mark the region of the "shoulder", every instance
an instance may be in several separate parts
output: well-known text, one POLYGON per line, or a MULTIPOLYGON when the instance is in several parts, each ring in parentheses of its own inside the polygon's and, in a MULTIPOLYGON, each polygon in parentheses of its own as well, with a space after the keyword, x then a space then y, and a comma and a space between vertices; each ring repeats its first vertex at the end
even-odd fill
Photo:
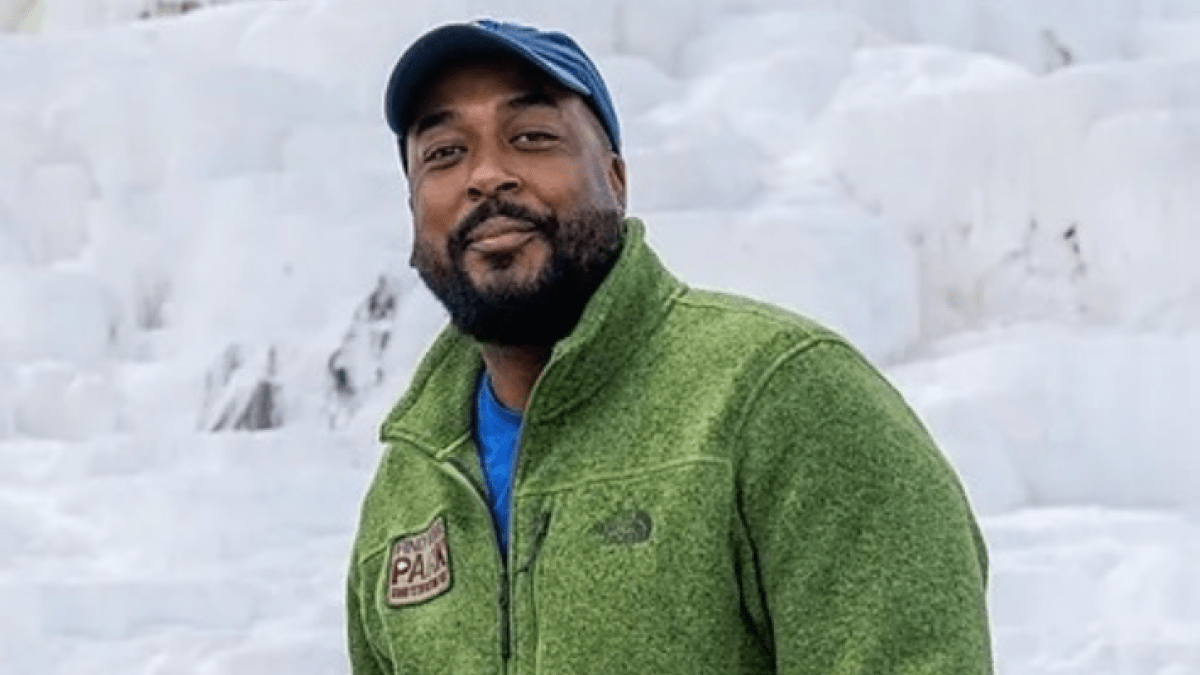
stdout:
POLYGON ((841 335, 812 321, 771 306, 727 296, 708 294, 692 303, 695 307, 718 308, 741 317, 735 321, 752 334, 745 335, 759 355, 747 370, 733 431, 740 457, 770 482, 790 473, 787 466, 817 480, 824 488, 811 485, 805 489, 814 494, 834 489, 860 495, 889 493, 935 493, 956 500, 964 498, 956 475, 917 414, 885 375, 841 335))
POLYGON ((816 337, 837 337, 834 332, 810 318, 768 303, 737 295, 715 291, 687 288, 677 299, 678 312, 687 317, 710 321, 715 320, 732 329, 739 330, 744 338, 763 331, 786 331, 799 336, 816 337))
POLYGON ((690 289, 680 295, 665 330, 675 335, 674 343, 688 343, 687 353, 702 364, 729 363, 736 375, 740 411, 736 414, 738 432, 760 443, 770 437, 787 445, 809 445, 819 441, 833 448, 875 448, 892 443, 914 446, 930 446, 925 430, 910 407, 881 371, 839 333, 812 319, 766 303, 734 295, 690 289))
POLYGON ((718 401, 730 431, 744 430, 750 419, 792 423, 800 419, 841 415, 840 408, 853 403, 837 392, 846 387, 870 392, 877 404, 891 412, 897 402, 879 373, 842 335, 814 320, 773 305, 730 294, 688 289, 678 295, 655 337, 645 347, 641 355, 654 379, 673 382, 672 396, 685 392, 688 400, 718 401))
POLYGON ((676 343, 687 343, 690 350, 704 355, 706 361, 720 358, 724 354, 728 360, 736 361, 744 377, 752 379, 768 377, 787 363, 797 361, 828 362, 833 365, 847 357, 858 367, 870 372, 874 370, 851 344, 839 333, 813 319, 768 303, 732 294, 689 288, 678 296, 673 309, 663 328, 667 338, 676 343))

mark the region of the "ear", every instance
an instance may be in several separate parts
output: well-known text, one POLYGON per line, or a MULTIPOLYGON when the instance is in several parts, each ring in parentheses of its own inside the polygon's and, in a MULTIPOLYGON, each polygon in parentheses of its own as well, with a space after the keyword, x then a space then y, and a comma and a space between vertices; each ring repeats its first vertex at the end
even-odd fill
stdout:
POLYGON ((623 157, 612 151, 607 174, 611 189, 621 207, 623 212, 627 206, 627 185, 626 168, 623 157))

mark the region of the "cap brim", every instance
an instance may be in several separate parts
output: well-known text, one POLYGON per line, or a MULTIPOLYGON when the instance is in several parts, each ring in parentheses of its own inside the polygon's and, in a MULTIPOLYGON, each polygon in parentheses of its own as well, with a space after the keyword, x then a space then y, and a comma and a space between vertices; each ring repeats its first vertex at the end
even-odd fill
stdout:
POLYGON ((521 45, 501 35, 472 24, 456 24, 441 27, 424 35, 407 50, 392 72, 385 95, 385 115, 388 125, 396 135, 403 139, 411 122, 412 108, 420 89, 441 65, 449 60, 500 51, 514 55, 534 66, 564 86, 585 97, 593 95, 590 89, 571 74, 521 45))

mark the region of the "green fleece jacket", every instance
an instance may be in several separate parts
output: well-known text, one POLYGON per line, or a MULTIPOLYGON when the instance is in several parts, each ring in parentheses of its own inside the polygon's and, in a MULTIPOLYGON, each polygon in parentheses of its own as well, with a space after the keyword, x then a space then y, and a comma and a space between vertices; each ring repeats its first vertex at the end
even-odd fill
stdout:
POLYGON ((509 554, 500 555, 472 430, 473 393, 483 361, 474 342, 450 328, 435 341, 381 432, 388 447, 364 502, 348 580, 349 651, 354 674, 628 674, 983 675, 992 671, 985 605, 986 556, 983 542, 957 477, 913 413, 885 379, 839 336, 805 319, 768 305, 689 288, 671 276, 644 242, 644 225, 630 219, 618 264, 591 300, 574 332, 556 346, 527 406, 514 476, 509 554))

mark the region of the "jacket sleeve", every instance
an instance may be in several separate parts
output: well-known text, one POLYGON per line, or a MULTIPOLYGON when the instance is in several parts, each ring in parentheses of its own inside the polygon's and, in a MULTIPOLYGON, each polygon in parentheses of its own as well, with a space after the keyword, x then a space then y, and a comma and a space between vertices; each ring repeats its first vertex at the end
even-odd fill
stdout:
POLYGON ((367 621, 362 608, 369 605, 362 596, 362 588, 356 565, 352 564, 348 575, 346 608, 348 647, 351 675, 387 675, 390 671, 384 666, 385 661, 375 648, 368 636, 367 621))
POLYGON ((857 352, 843 342, 829 337, 800 345, 779 359, 752 394, 740 428, 739 505, 753 561, 742 587, 753 589, 764 615, 763 640, 771 647, 778 672, 789 675, 986 675, 993 672, 985 600, 987 564, 983 541, 958 478, 901 396, 857 352))

